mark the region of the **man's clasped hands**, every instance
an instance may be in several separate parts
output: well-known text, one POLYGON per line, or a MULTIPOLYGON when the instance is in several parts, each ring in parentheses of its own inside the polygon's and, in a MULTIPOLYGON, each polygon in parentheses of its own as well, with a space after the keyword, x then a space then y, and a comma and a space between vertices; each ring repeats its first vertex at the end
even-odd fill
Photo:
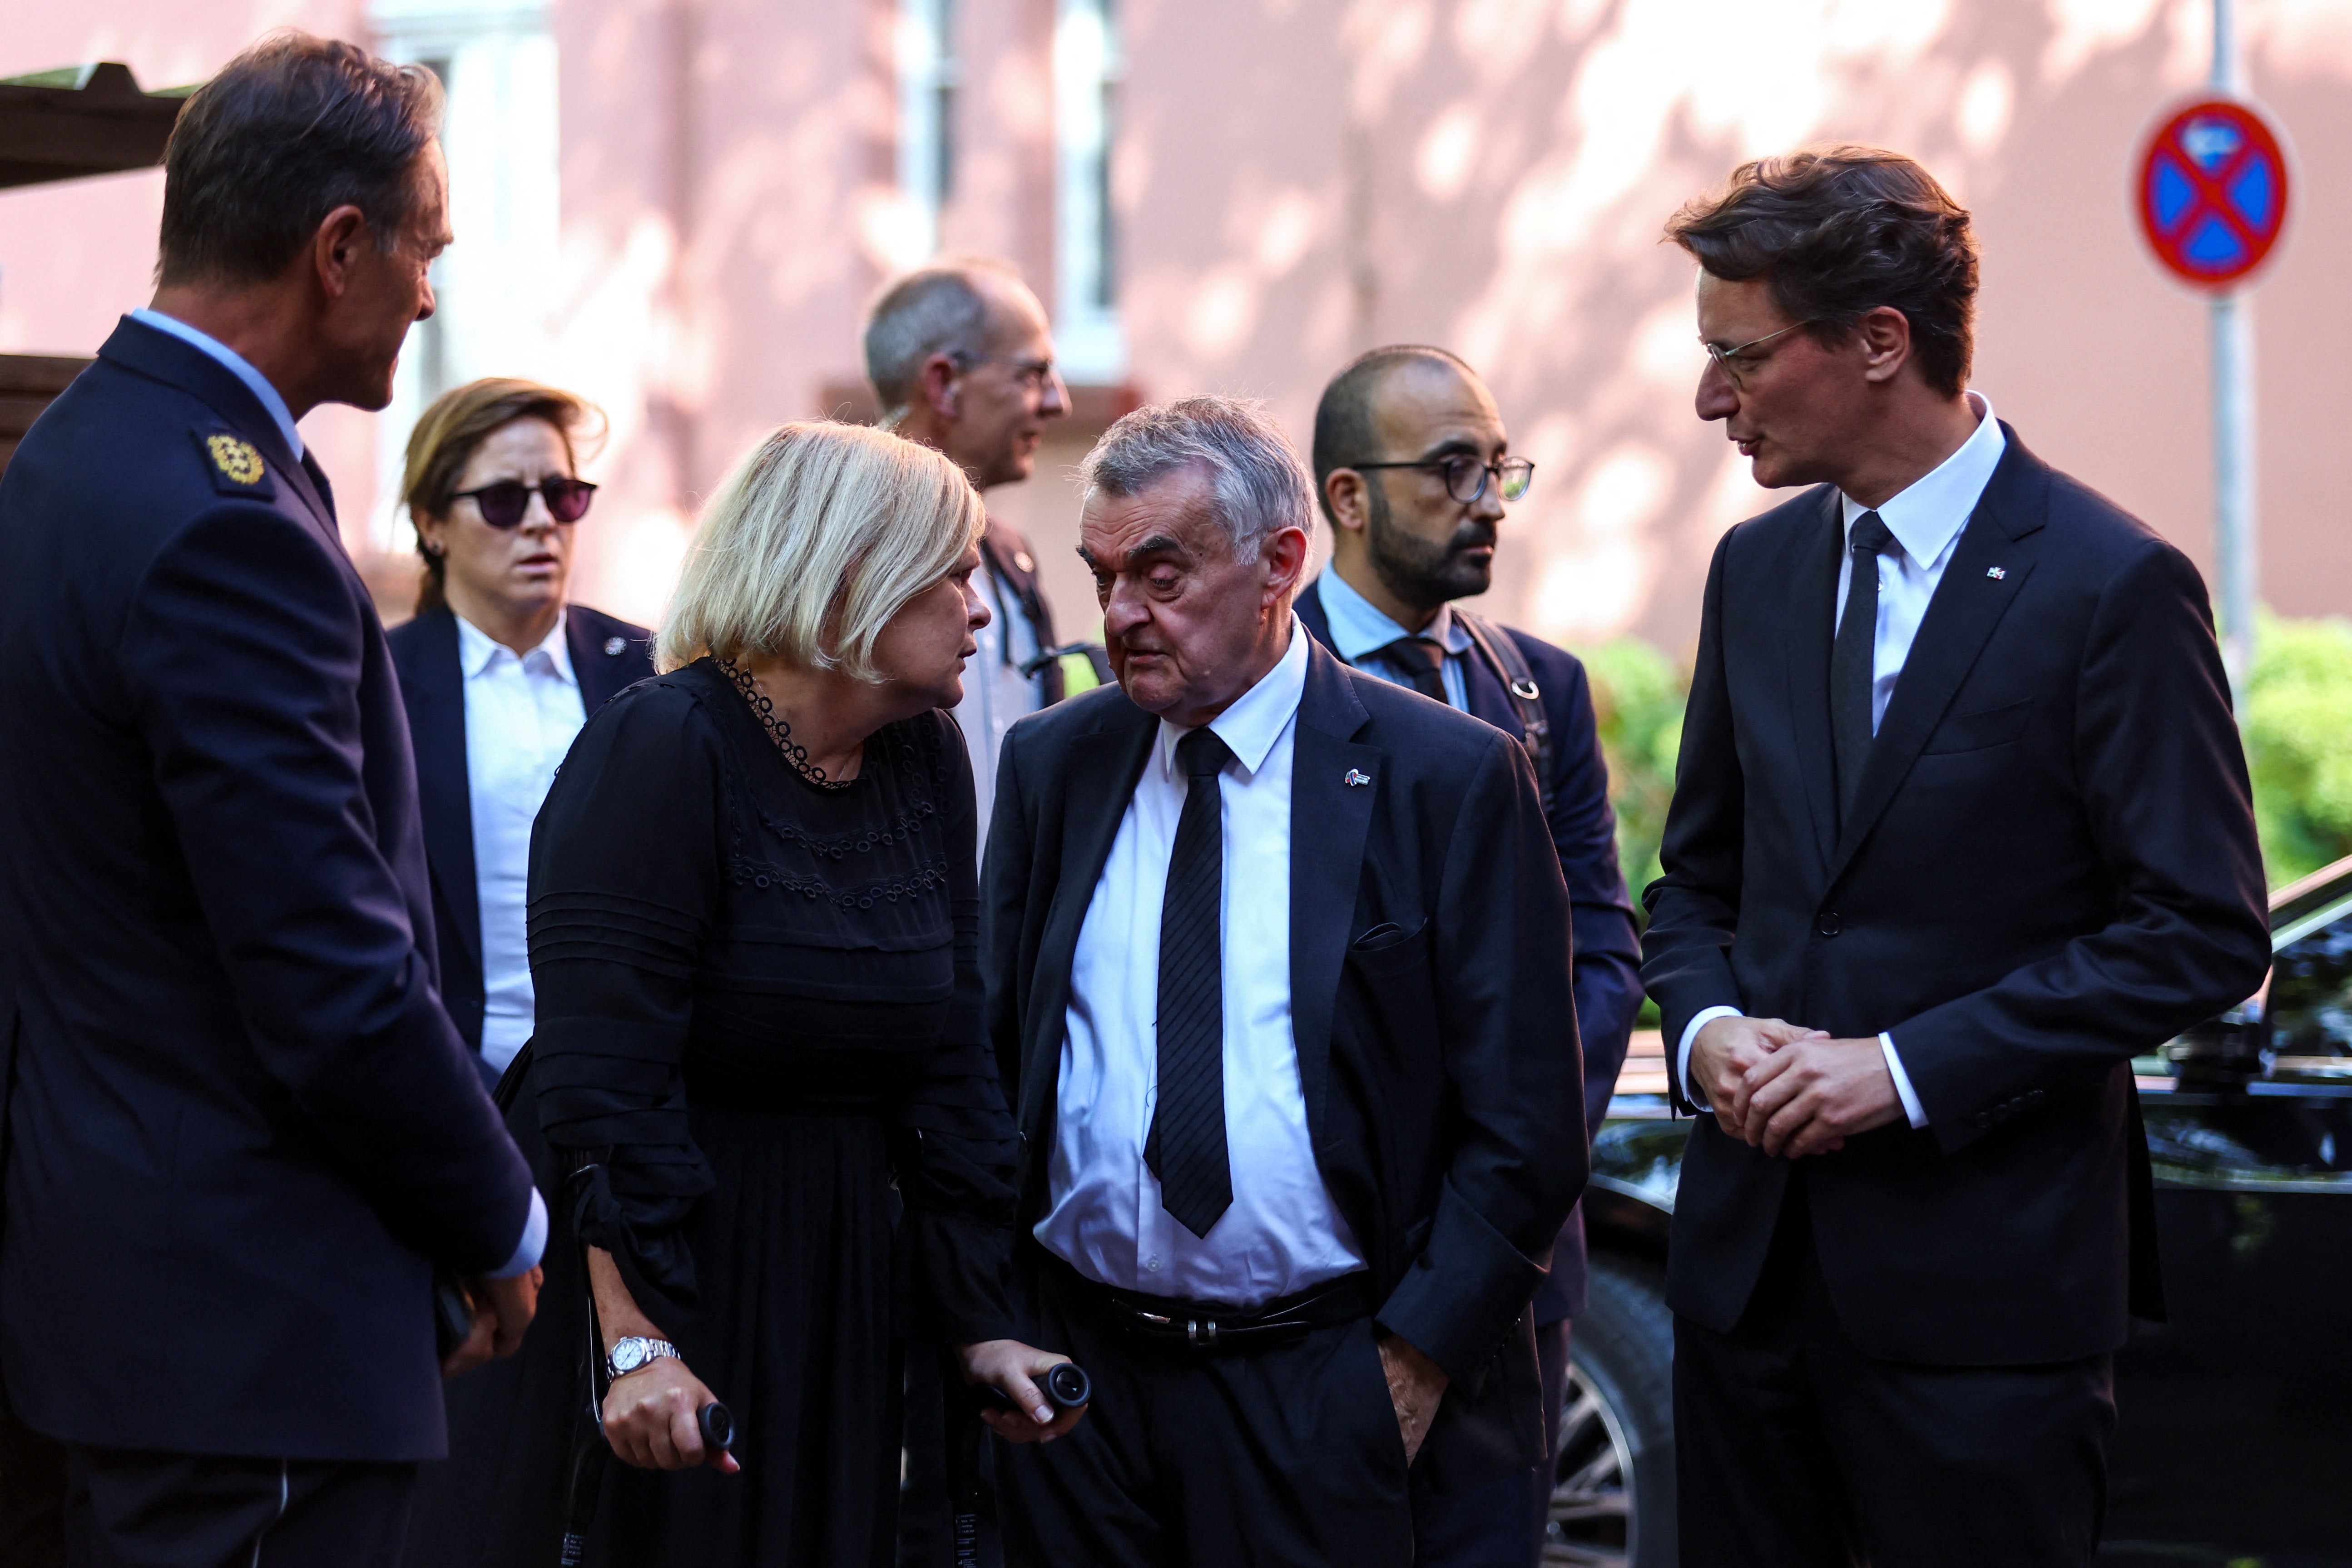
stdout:
POLYGON ((1847 1138, 1904 1118, 1903 1107, 1878 1037, 1838 1038, 1778 1019, 1721 1016, 1706 1023, 1691 1045, 1688 1077, 1726 1132, 1775 1155, 1792 1159, 1840 1150, 1847 1138))

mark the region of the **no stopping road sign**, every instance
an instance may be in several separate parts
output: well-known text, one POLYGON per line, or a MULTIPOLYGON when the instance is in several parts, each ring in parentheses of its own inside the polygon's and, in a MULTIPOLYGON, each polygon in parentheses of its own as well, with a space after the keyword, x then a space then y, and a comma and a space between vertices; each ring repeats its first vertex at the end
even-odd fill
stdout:
POLYGON ((2168 118, 2148 141, 2140 162, 2136 204, 2142 232, 2158 260, 2179 279, 2200 289, 2225 291, 2242 283, 2265 263, 2284 229, 2290 195, 2290 174, 2278 134, 2257 110, 2236 100, 2215 98, 2189 104, 2168 118))

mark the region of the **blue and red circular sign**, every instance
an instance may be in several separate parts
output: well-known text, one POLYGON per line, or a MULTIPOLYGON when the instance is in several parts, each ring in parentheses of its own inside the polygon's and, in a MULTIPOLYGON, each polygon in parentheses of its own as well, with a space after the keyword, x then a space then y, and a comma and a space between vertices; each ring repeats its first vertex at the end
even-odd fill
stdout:
POLYGON ((2143 233, 2158 261, 2178 279, 2201 289, 2225 289, 2242 283, 2263 265, 2282 234, 2288 210, 2291 177, 2279 136, 2257 110, 2233 100, 2217 99, 2193 102, 2168 117, 2149 140, 2140 163, 2136 204, 2143 233))

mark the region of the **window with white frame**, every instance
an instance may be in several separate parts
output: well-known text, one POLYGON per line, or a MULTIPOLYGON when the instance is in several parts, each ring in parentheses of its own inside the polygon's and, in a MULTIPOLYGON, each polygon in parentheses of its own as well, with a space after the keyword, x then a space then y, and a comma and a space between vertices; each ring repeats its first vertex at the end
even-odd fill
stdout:
POLYGON ((955 107, 959 77, 953 40, 956 0, 900 0, 897 48, 900 100, 898 166, 899 188, 919 223, 919 252, 928 256, 939 247, 940 215, 953 195, 956 169, 955 107))
POLYGON ((1126 354, 1118 311, 1118 238, 1111 185, 1119 85, 1124 74, 1113 0, 1060 0, 1053 49, 1056 138, 1056 353, 1066 374, 1072 380, 1115 384, 1126 375, 1126 354))
POLYGON ((559 239, 559 142, 556 47, 548 25, 547 0, 372 0, 368 14, 385 58, 425 65, 440 77, 446 93, 442 143, 448 168, 450 222, 457 241, 433 267, 436 314, 413 329, 395 379, 394 401, 378 423, 380 491, 371 521, 371 541, 381 550, 403 552, 414 546, 407 520, 398 512, 395 497, 408 434, 425 405, 447 389, 486 375, 546 376, 551 373, 555 336, 552 275, 559 239))

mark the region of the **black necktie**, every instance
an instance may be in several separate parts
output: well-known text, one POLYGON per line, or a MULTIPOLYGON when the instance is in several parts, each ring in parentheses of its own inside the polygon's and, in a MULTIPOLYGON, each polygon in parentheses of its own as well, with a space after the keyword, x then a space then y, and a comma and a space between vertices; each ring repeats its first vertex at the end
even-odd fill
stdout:
POLYGON ((1376 657, 1384 658, 1407 676, 1414 690, 1444 704, 1447 699, 1442 674, 1446 651, 1431 638, 1407 636, 1373 651, 1376 657))
POLYGON ((1856 518, 1850 533, 1852 572, 1845 608, 1835 636, 1831 662, 1832 729, 1837 770, 1841 818, 1851 810, 1874 739, 1874 647, 1879 597, 1878 556, 1894 540, 1875 510, 1856 518))
POLYGON ((1219 773, 1234 753, 1213 731, 1202 727, 1179 741, 1175 753, 1189 780, 1166 879, 1160 932, 1157 1024, 1159 1094, 1145 1152, 1147 1164, 1160 1180, 1163 1207, 1195 1236, 1204 1237, 1233 1202, 1223 1087, 1223 998, 1220 921, 1222 897, 1222 824, 1219 773))

